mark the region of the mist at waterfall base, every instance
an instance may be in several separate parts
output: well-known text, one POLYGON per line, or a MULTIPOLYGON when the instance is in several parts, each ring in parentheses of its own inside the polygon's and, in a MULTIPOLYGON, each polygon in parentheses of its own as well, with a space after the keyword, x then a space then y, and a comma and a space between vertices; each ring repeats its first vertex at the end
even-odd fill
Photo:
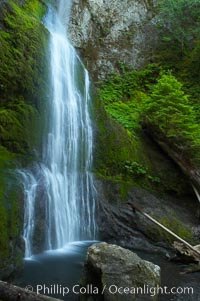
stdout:
POLYGON ((41 286, 45 289, 39 293, 63 300, 68 301, 78 300, 79 296, 73 293, 72 288, 76 285, 80 285, 80 280, 83 274, 83 266, 85 261, 87 249, 95 241, 84 241, 82 242, 75 242, 67 244, 65 248, 60 249, 46 252, 33 256, 30 260, 26 259, 24 262, 24 266, 23 271, 17 277, 14 282, 15 284, 27 289, 37 291, 37 287, 41 286), (61 290, 66 287, 69 288, 69 293, 64 296, 63 295, 61 290), (54 287, 56 289, 50 289, 54 287))

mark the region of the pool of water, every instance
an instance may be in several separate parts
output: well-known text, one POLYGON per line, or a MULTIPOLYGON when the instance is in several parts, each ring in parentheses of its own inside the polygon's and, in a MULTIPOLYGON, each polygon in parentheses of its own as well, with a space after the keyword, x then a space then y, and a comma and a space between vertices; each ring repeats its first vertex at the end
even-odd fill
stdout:
MULTIPOLYGON (((15 281, 16 284, 22 287, 27 287, 31 290, 37 291, 41 293, 67 301, 74 301, 78 300, 79 295, 77 295, 72 292, 72 288, 76 285, 75 291, 78 292, 79 288, 78 287, 83 269, 83 265, 85 260, 87 249, 95 241, 85 241, 83 242, 76 242, 69 244, 64 248, 59 250, 45 252, 24 261, 24 268, 22 272, 15 281)), ((193 287, 193 295, 182 294, 180 295, 159 295, 159 301, 200 301, 200 273, 181 274, 184 270, 186 266, 180 264, 169 262, 164 255, 152 253, 141 252, 135 251, 143 259, 153 262, 161 267, 161 272, 162 286, 166 286, 170 289, 172 287, 193 287)))
MULTIPOLYGON (((15 281, 15 284, 27 289, 43 294, 48 295, 52 297, 59 298, 66 301, 77 300, 79 295, 75 295, 72 291, 73 286, 79 285, 80 280, 86 255, 87 249, 91 244, 96 243, 93 241, 85 241, 83 242, 74 242, 67 245, 64 248, 53 251, 48 251, 38 255, 34 256, 29 259, 24 260, 24 266, 23 270, 20 274, 15 281)), ((77 289, 78 292, 78 286, 77 289)))
POLYGON ((179 288, 179 287, 184 288, 189 287, 193 288, 193 294, 181 294, 159 295, 159 301, 200 301, 200 272, 192 273, 183 273, 188 269, 188 265, 179 264, 177 263, 168 261, 166 257, 160 254, 140 252, 136 251, 137 254, 143 259, 153 262, 161 267, 161 286, 166 286, 170 289, 174 287, 179 288))

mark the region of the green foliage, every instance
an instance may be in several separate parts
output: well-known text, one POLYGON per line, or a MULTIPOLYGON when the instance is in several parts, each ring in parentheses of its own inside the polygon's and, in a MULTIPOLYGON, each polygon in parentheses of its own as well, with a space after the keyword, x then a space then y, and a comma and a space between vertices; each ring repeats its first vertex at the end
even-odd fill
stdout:
MULTIPOLYGON (((104 82, 100 83, 99 92, 99 97, 104 106, 107 113, 130 133, 130 138, 135 146, 133 150, 133 157, 131 160, 125 156, 116 162, 121 162, 116 169, 120 175, 128 175, 134 179, 134 181, 142 183, 149 187, 153 187, 162 181, 163 189, 174 191, 173 183, 165 184, 169 182, 164 175, 158 173, 153 166, 149 168, 151 164, 147 158, 148 152, 145 151, 141 135, 143 128, 147 128, 157 135, 162 137, 171 147, 177 147, 181 152, 181 156, 184 156, 194 162, 199 164, 200 135, 199 126, 197 120, 197 111, 190 98, 184 91, 187 86, 183 86, 171 72, 164 72, 159 65, 153 64, 140 71, 133 70, 123 67, 122 74, 116 74, 112 75, 104 82)), ((114 148, 117 150, 118 146, 114 148)))
POLYGON ((140 163, 135 161, 129 161, 127 159, 123 165, 123 170, 124 174, 132 177, 136 179, 137 178, 141 178, 144 180, 142 181, 147 180, 148 182, 148 180, 152 183, 157 184, 161 182, 161 180, 158 176, 154 176, 150 174, 150 172, 147 167, 140 163))
POLYGON ((102 81, 98 83, 100 87, 98 90, 100 99, 105 105, 109 105, 111 103, 120 101, 125 102, 132 100, 130 99, 135 99, 139 101, 142 96, 137 94, 142 92, 144 93, 149 90, 149 85, 155 83, 157 78, 159 74, 162 69, 158 64, 149 64, 146 69, 139 71, 133 69, 125 66, 121 66, 121 74, 111 74, 106 81, 102 81))
POLYGON ((99 173, 104 176, 108 176, 113 175, 117 176, 121 175, 122 163, 126 160, 133 160, 134 151, 137 140, 132 137, 129 131, 120 124, 108 116, 103 108, 101 103, 96 99, 95 110, 94 114, 96 118, 95 120, 97 125, 96 135, 96 139, 94 156, 95 158, 94 163, 94 167, 97 171, 99 173))
POLYGON ((200 39, 200 0, 162 0, 160 6, 160 13, 158 16, 158 24, 160 28, 163 35, 163 42, 168 43, 173 43, 183 51, 188 48, 191 49, 191 48, 197 39, 200 39))
POLYGON ((133 92, 134 92, 138 84, 138 75, 136 71, 127 71, 129 72, 124 72, 120 75, 116 74, 112 74, 108 79, 106 82, 100 82, 101 88, 99 91, 100 97, 102 101, 106 104, 110 104, 110 103, 119 101, 120 100, 125 101, 130 98, 134 96, 133 92))
POLYGON ((157 183, 157 184, 161 182, 161 179, 157 176, 148 175, 148 179, 153 183, 157 183))
POLYGON ((109 115, 123 125, 126 129, 130 130, 133 134, 140 129, 140 122, 139 117, 142 104, 142 100, 146 97, 146 94, 149 90, 149 85, 153 84, 161 69, 157 64, 150 64, 146 69, 139 72, 135 70, 132 70, 127 67, 123 66, 121 67, 122 71, 121 75, 117 74, 113 74, 104 82, 99 82, 100 88, 98 89, 100 100, 104 103, 105 109, 109 115))
POLYGON ((199 87, 200 71, 200 0, 162 0, 160 6, 160 12, 157 18, 157 25, 159 36, 159 38, 155 57, 157 62, 161 63, 164 69, 171 69, 179 80, 184 83, 184 88, 187 94, 190 94, 190 98, 194 106, 194 108, 197 114, 198 122, 199 124, 200 112, 199 99, 200 91, 199 87))
POLYGON ((125 163, 123 167, 125 172, 132 175, 137 176, 143 176, 147 174, 147 170, 144 166, 137 162, 125 161, 125 163))
POLYGON ((169 73, 167 74, 162 74, 161 78, 159 79, 157 84, 153 86, 150 95, 145 99, 144 104, 143 118, 145 123, 148 125, 149 124, 155 128, 160 130, 165 137, 169 139, 174 143, 180 146, 186 152, 193 156, 193 159, 199 160, 200 137, 199 126, 195 122, 195 114, 192 108, 187 95, 185 95, 182 89, 182 84, 172 75, 169 73))
POLYGON ((109 114, 113 118, 119 122, 127 129, 132 130, 136 130, 138 127, 139 129, 139 121, 138 123, 139 114, 137 108, 133 102, 126 103, 122 102, 114 102, 107 106, 106 105, 106 110, 109 114))

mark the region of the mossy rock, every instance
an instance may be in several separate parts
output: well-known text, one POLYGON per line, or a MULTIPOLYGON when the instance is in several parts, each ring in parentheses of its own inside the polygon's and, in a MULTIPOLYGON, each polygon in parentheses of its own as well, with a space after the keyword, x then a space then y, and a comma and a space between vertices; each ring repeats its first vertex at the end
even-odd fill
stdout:
POLYGON ((9 152, 4 148, 0 146, 0 175, 1 179, 0 190, 0 259, 0 267, 2 267, 11 255, 14 242, 19 237, 21 233, 22 221, 22 214, 21 210, 23 206, 22 197, 22 193, 14 171, 16 167, 17 160, 17 156, 10 152, 9 152))
POLYGON ((24 1, 20 6, 14 1, 2 1, 1 8, 0 31, 0 91, 1 95, 0 104, 0 119, 1 123, 0 132, 0 143, 11 151, 23 153, 31 152, 33 148, 39 139, 35 133, 40 132, 35 130, 39 123, 37 115, 39 116, 38 112, 45 101, 46 83, 45 70, 47 70, 46 56, 48 36, 47 31, 40 21, 42 16, 45 11, 45 5, 40 1, 24 1))
POLYGON ((120 176, 122 172, 122 168, 124 160, 134 160, 135 152, 136 149, 130 133, 130 132, 125 129, 117 122, 108 116, 102 105, 98 99, 96 99, 95 107, 93 112, 96 117, 95 124, 96 122, 95 139, 94 164, 94 167, 97 173, 101 174, 103 176, 120 176))
MULTIPOLYGON (((191 228, 175 216, 168 216, 158 217, 154 216, 154 218, 164 226, 173 232, 181 238, 185 240, 191 244, 194 245, 198 244, 198 240, 194 238, 191 228)), ((178 240, 177 239, 159 227, 151 224, 151 226, 146 229, 146 234, 153 240, 157 242, 159 241, 163 241, 167 243, 168 245, 172 245, 174 241, 178 240)))
POLYGON ((140 131, 133 133, 126 129, 119 122, 115 120, 105 111, 102 103, 97 98, 95 105, 94 114, 97 118, 96 119, 94 163, 95 164, 94 168, 97 175, 105 180, 117 182, 120 184, 120 190, 122 193, 122 200, 126 199, 130 187, 133 186, 146 189, 158 195, 168 193, 172 195, 182 195, 190 192, 190 187, 188 183, 188 179, 182 175, 182 173, 173 161, 165 155, 161 149, 146 135, 140 131), (125 169, 127 162, 136 164, 144 172, 134 174, 126 171, 125 169))
POLYGON ((24 248, 21 238, 23 223, 23 192, 17 176, 16 169, 21 167, 34 160, 37 152, 33 151, 39 149, 41 142, 41 138, 43 114, 44 108, 46 104, 47 86, 47 70, 48 72, 47 57, 48 33, 41 20, 47 8, 45 2, 41 0, 6 0, 0 2, 0 109, 0 175, 1 179, 0 188, 0 270, 1 268, 0 278, 9 276, 15 267, 21 264, 24 248))

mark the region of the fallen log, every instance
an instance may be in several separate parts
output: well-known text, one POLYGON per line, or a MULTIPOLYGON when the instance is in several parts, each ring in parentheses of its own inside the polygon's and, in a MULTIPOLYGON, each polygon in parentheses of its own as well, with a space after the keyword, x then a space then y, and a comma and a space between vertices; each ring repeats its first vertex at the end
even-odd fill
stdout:
POLYGON ((11 284, 6 282, 0 281, 0 301, 61 301, 61 300, 49 297, 39 294, 33 292, 22 288, 11 284))
MULTIPOLYGON (((186 245, 180 242, 175 241, 173 244, 174 248, 175 248, 177 253, 176 258, 178 255, 179 260, 190 263, 193 262, 199 263, 200 259, 200 257, 192 250, 186 245)), ((198 251, 200 250, 200 246, 198 245, 196 246, 193 247, 193 248, 198 251)))
POLYGON ((179 241, 190 249, 195 255, 196 256, 198 256, 198 261, 200 261, 200 250, 191 245, 186 241, 180 237, 172 231, 166 227, 164 226, 156 220, 149 215, 150 214, 145 213, 142 209, 138 207, 138 205, 131 203, 133 202, 128 202, 128 204, 132 209, 134 212, 137 211, 147 218, 155 224, 171 235, 177 240, 179 241))

